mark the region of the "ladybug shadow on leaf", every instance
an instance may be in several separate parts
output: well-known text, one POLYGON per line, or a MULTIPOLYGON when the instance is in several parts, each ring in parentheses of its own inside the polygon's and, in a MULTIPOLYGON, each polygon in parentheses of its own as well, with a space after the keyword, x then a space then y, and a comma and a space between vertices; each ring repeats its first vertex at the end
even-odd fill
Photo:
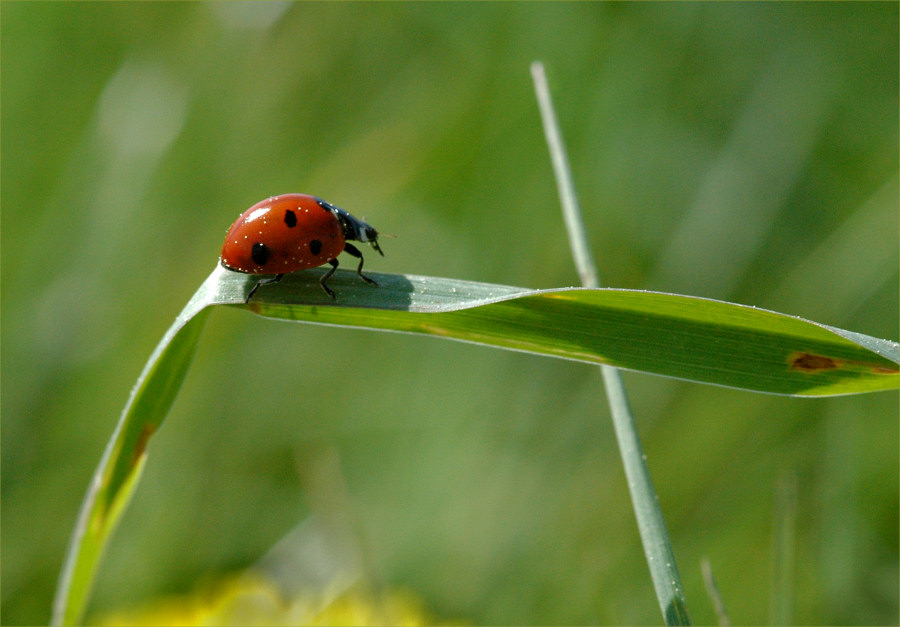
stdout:
POLYGON ((364 280, 360 280, 360 275, 354 270, 313 268, 284 274, 276 281, 271 277, 262 278, 258 275, 250 275, 223 269, 227 280, 233 287, 229 291, 232 298, 237 297, 250 306, 255 304, 302 305, 310 304, 341 307, 359 307, 400 310, 404 311, 413 308, 416 284, 404 275, 365 272, 364 280), (322 288, 322 280, 326 279, 333 297, 322 288))

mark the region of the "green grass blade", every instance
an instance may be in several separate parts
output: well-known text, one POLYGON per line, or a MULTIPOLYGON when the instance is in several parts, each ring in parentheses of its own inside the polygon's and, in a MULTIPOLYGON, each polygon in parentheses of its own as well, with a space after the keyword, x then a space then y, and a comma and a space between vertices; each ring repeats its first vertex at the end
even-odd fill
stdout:
POLYGON ((69 547, 54 602, 53 625, 79 624, 105 547, 136 486, 145 460, 148 440, 164 420, 187 371, 212 303, 243 307, 264 316, 278 319, 421 334, 593 363, 603 363, 701 381, 776 393, 818 395, 857 393, 898 387, 898 344, 847 332, 840 332, 801 319, 717 301, 646 292, 574 289, 537 290, 429 277, 371 274, 380 286, 365 285, 353 272, 338 271, 329 283, 339 294, 336 302, 325 295, 318 284, 320 269, 288 275, 280 283, 262 287, 248 305, 243 299, 259 278, 216 267, 161 340, 138 379, 89 487, 69 547), (808 350, 803 375, 784 367, 783 356, 808 350), (757 343, 761 344, 742 370, 734 371, 734 351, 749 351, 757 343), (671 342, 673 332, 683 333, 685 339, 671 342), (667 360, 686 360, 674 366, 667 360))
POLYGON ((770 625, 794 625, 793 617, 794 585, 794 571, 796 567, 796 541, 798 486, 798 478, 794 472, 784 472, 776 482, 773 515, 774 523, 773 527, 772 586, 770 605, 770 625))
MULTIPOLYGON (((660 608, 667 625, 687 625, 691 623, 674 553, 628 400, 623 380, 618 369, 604 364, 600 366, 612 419, 634 509, 643 547, 660 608)), ((573 256, 583 287, 594 288, 600 286, 599 276, 586 233, 565 148, 542 63, 536 61, 531 67, 537 98, 558 187, 563 214, 573 256)))
POLYGON ((574 262, 583 287, 600 287, 599 275, 584 225, 567 154, 553 104, 544 68, 542 62, 533 62, 531 68, 536 96, 556 180, 560 201, 574 262))
POLYGON ((675 559, 674 553, 631 410, 620 373, 615 369, 602 365, 603 379, 613 420, 618 446, 623 463, 640 536, 651 577, 663 617, 666 625, 690 625, 691 621, 687 607, 686 598, 675 559))
POLYGON ((379 284, 378 288, 364 283, 350 271, 336 273, 329 282, 337 293, 337 303, 325 295, 318 285, 321 270, 310 270, 286 276, 281 283, 262 287, 248 305, 242 299, 258 278, 226 271, 217 272, 221 281, 216 302, 244 307, 269 318, 414 333, 611 366, 716 385, 781 395, 828 396, 898 389, 900 385, 900 347, 897 343, 834 328, 792 316, 752 307, 696 297, 634 290, 569 288, 537 290, 421 276, 370 274, 379 284))
POLYGON ((722 627, 729 627, 731 622, 724 604, 722 597, 715 580, 710 560, 706 557, 703 557, 701 563, 701 571, 707 593, 711 601, 718 620, 718 624, 722 627))
POLYGON ((81 623, 104 550, 138 483, 146 458, 146 447, 149 439, 161 424, 175 398, 192 359, 209 310, 205 308, 216 282, 213 274, 197 292, 156 347, 135 386, 95 473, 83 503, 67 553, 54 601, 52 625, 73 625, 81 623))

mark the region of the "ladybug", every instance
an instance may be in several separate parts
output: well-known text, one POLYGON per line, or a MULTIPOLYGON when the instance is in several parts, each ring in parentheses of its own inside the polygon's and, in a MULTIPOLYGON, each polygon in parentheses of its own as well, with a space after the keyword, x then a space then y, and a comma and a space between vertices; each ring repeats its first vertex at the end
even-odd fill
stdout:
POLYGON ((268 198, 254 205, 241 214, 228 231, 220 257, 220 263, 227 269, 250 274, 274 274, 274 277, 258 281, 246 298, 247 303, 261 285, 279 282, 286 273, 328 264, 333 267, 320 278, 321 287, 334 300, 336 294, 325 284, 338 267, 337 256, 343 251, 360 259, 357 274, 368 283, 378 285, 375 281, 362 274, 363 254, 347 240, 367 242, 383 256, 377 241, 378 233, 375 228, 340 208, 314 196, 302 194, 285 194, 268 198))

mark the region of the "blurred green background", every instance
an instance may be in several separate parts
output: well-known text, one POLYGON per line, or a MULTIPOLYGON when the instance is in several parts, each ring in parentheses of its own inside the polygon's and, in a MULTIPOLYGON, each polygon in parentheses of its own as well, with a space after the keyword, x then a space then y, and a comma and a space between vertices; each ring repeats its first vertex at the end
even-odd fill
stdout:
MULTIPOLYGON (((371 271, 434 275, 539 288, 576 284, 528 68, 538 58, 545 63, 604 284, 698 295, 760 306, 880 337, 898 338, 898 4, 894 3, 517 4, 2 3, 2 621, 7 624, 46 623, 63 555, 87 484, 142 365, 181 307, 215 266, 226 228, 242 210, 271 194, 315 193, 394 235, 366 265, 371 271)), ((90 610, 97 613, 195 589, 195 584, 245 569, 305 520, 352 521, 332 547, 358 547, 368 580, 418 594, 435 617, 491 624, 544 623, 658 624, 660 620, 595 367, 427 338, 272 322, 224 307, 211 315, 195 361, 167 422, 153 440, 143 480, 104 561, 90 610)), ((897 624, 898 609, 898 395, 882 394, 815 400, 772 397, 628 373, 626 380, 696 623, 716 621, 700 575, 700 559, 709 556, 727 609, 736 623, 767 623, 773 584, 773 527, 777 486, 793 477, 797 490, 793 620, 805 624, 897 624)))

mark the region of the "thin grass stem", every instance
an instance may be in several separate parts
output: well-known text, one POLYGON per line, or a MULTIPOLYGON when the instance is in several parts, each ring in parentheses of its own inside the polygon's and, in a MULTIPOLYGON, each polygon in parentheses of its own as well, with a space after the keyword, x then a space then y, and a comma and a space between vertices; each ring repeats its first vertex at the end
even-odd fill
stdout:
MULTIPOLYGON (((615 367, 600 365, 618 443, 646 557, 662 614, 667 625, 690 625, 685 596, 667 531, 619 371, 615 367)), ((599 278, 584 226, 565 149, 553 106, 544 68, 542 62, 533 62, 531 69, 547 142, 553 165, 563 212, 574 260, 583 285, 587 287, 599 287, 599 278)))

